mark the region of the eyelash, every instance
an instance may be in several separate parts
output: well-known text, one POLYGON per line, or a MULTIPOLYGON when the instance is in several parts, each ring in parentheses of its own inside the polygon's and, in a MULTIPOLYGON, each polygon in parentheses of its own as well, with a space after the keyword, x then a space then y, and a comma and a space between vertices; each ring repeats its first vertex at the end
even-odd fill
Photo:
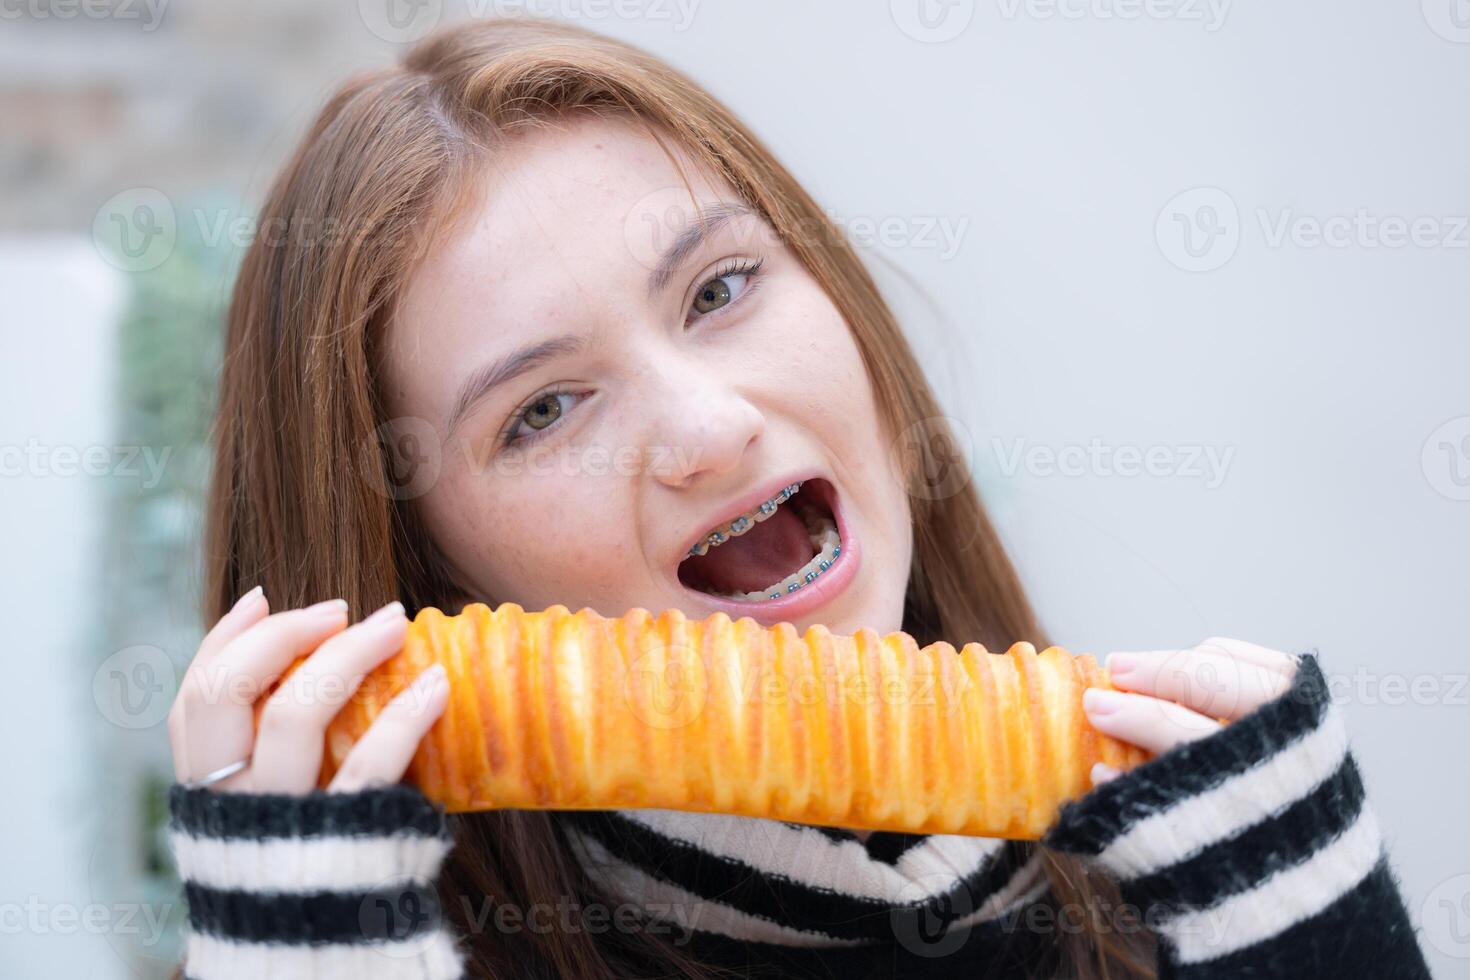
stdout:
POLYGON ((516 445, 529 445, 557 427, 561 416, 543 429, 534 431, 531 435, 515 436, 515 431, 523 415, 534 405, 549 398, 576 394, 575 390, 562 386, 553 386, 534 395, 513 412, 498 437, 498 443, 503 449, 516 445))
MULTIPOLYGON (((700 319, 718 315, 744 300, 756 287, 760 280, 760 272, 765 260, 762 256, 754 261, 744 260, 732 260, 731 264, 721 269, 717 269, 715 273, 698 284, 701 288, 712 280, 744 275, 750 279, 746 287, 737 298, 718 310, 694 316, 692 319, 700 319)), ((686 327, 691 319, 686 319, 686 327)), ((691 296, 690 306, 693 300, 691 296)))
MULTIPOLYGON (((515 436, 515 430, 523 415, 533 406, 545 399, 578 394, 575 390, 562 385, 556 385, 535 394, 514 411, 499 434, 497 441, 501 448, 530 445, 557 427, 562 416, 543 429, 534 431, 531 435, 515 436)), ((691 320, 715 316, 744 300, 757 286, 764 257, 753 260, 733 260, 731 264, 698 283, 701 287, 712 280, 742 275, 748 276, 750 280, 743 291, 727 305, 709 313, 698 314, 685 320, 686 327, 691 320)))

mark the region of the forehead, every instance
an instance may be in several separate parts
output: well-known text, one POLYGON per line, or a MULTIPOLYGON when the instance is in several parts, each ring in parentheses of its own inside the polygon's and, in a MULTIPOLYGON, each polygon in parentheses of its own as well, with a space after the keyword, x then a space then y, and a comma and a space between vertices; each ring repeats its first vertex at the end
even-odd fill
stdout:
POLYGON ((414 313, 451 318, 472 314, 481 319, 494 313, 552 317, 569 302, 583 308, 592 300, 619 301, 644 294, 654 259, 698 209, 736 198, 731 187, 703 171, 685 152, 666 138, 664 143, 680 161, 689 186, 658 142, 635 123, 621 119, 582 116, 524 132, 493 152, 490 163, 478 173, 464 213, 428 251, 405 292, 403 310, 415 321, 414 313))

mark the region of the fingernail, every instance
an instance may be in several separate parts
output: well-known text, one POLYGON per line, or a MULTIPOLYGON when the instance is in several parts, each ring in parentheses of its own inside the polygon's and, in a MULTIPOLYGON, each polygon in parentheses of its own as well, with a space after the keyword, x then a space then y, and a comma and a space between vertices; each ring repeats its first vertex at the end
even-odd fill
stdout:
POLYGON ((263 596, 263 587, 259 584, 239 597, 233 606, 232 611, 243 609, 251 606, 263 596))
POLYGON ((446 709, 449 699, 450 686, 445 668, 436 664, 431 670, 433 676, 428 686, 427 703, 427 710, 437 713, 441 713, 446 709))
POLYGON ((1091 778, 1094 785, 1104 783, 1116 778, 1122 773, 1117 769, 1104 763, 1099 762, 1094 764, 1091 770, 1091 778))
POLYGON ((1098 688, 1089 688, 1083 694, 1083 708, 1089 715, 1104 715, 1113 713, 1121 709, 1124 705, 1124 695, 1119 692, 1098 688))
POLYGON ((305 608, 306 612, 323 617, 340 615, 346 613, 348 609, 348 603, 343 599, 338 598, 317 603, 305 608))
POLYGON ((1138 664, 1137 658, 1131 653, 1114 652, 1109 654, 1105 659, 1104 668, 1112 675, 1126 673, 1135 669, 1138 664))
POLYGON ((448 690, 447 671, 442 664, 435 663, 424 671, 420 676, 419 683, 423 689, 431 694, 437 694, 441 688, 448 690))
POLYGON ((404 607, 400 601, 395 600, 378 609, 364 620, 364 624, 379 622, 402 616, 404 612, 404 607))

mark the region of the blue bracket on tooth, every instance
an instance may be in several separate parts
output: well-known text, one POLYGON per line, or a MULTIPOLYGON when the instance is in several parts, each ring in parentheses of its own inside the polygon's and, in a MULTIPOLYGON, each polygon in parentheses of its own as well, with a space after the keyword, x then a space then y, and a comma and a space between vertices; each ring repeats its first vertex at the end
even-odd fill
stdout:
MULTIPOLYGON (((787 499, 799 489, 799 484, 792 484, 784 488, 773 500, 764 502, 760 506, 761 512, 768 515, 773 512, 780 503, 787 499)), ((705 541, 692 547, 687 554, 691 557, 696 556, 700 547, 704 545, 716 546, 728 539, 724 532, 718 531, 709 535, 705 541)), ((732 532, 744 530, 750 523, 750 518, 743 516, 730 523, 732 532)), ((793 584, 787 591, 794 591, 800 584, 793 584)), ((840 553, 840 548, 834 548, 834 558, 840 553)), ((778 598, 780 593, 772 593, 771 598, 778 598)), ((812 577, 807 578, 808 582, 812 581, 812 577)))
MULTIPOLYGON (((804 585, 812 582, 821 574, 831 567, 831 562, 824 560, 819 565, 819 570, 815 572, 809 572, 804 578, 804 582, 790 583, 786 590, 788 594, 796 591, 804 585)), ((835 546, 833 550, 833 557, 835 558, 840 555, 840 546, 835 546)), ((775 600, 780 597, 780 592, 773 592, 768 597, 775 600)))

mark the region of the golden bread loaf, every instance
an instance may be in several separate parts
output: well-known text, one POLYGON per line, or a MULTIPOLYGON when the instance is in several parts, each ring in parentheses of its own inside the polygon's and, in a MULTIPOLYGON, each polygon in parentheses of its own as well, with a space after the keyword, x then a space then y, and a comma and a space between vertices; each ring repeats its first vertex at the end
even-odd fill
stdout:
POLYGON ((403 648, 365 678, 328 727, 321 785, 325 785, 386 703, 434 662, 446 666, 450 687, 448 706, 419 747, 406 778, 450 812, 511 808, 591 809, 658 808, 728 813, 859 829, 1037 839, 1053 824, 1063 803, 1088 791, 1095 761, 1126 770, 1149 758, 1143 750, 1097 732, 1082 711, 1082 691, 1112 685, 1093 657, 1019 642, 1000 655, 976 643, 919 645, 907 633, 835 635, 819 624, 801 634, 788 622, 766 627, 749 617, 732 620, 722 612, 695 620, 674 609, 656 615, 638 607, 615 619, 558 605, 534 613, 507 602, 495 608, 473 603, 455 617, 427 607, 410 623, 403 648))

